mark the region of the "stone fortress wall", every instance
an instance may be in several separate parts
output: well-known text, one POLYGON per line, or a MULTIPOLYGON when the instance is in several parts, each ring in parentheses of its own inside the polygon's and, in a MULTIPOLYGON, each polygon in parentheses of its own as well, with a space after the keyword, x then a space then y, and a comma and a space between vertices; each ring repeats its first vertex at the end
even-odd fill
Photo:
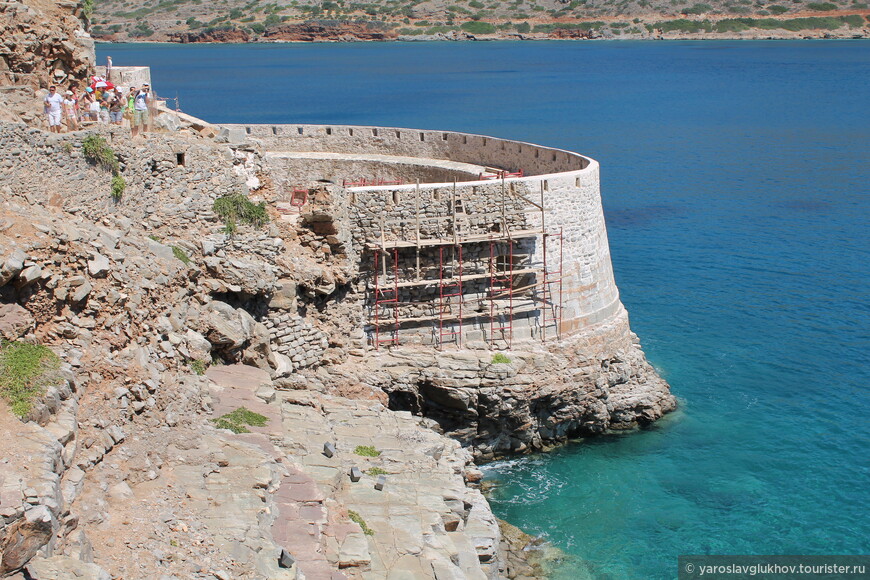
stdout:
POLYGON ((264 158, 279 189, 289 192, 328 183, 347 186, 354 228, 353 243, 362 260, 361 269, 369 272, 365 290, 368 319, 368 342, 390 341, 395 333, 394 308, 399 308, 399 344, 459 342, 454 332, 459 332, 464 346, 487 345, 498 348, 510 346, 508 320, 512 311, 512 340, 555 338, 607 321, 622 311, 613 275, 599 191, 599 163, 571 151, 465 133, 397 128, 327 125, 225 125, 237 140, 254 139, 262 145, 264 158), (462 317, 456 297, 442 297, 458 290, 458 245, 462 245, 462 317), (495 171, 522 172, 522 177, 480 179, 495 171), (374 256, 377 252, 379 277, 376 291, 374 256), (379 333, 373 332, 376 309, 379 333), (544 258, 544 233, 547 237, 546 265, 544 258), (388 303, 398 293, 398 306, 388 303), (376 305, 376 294, 386 301, 376 305))

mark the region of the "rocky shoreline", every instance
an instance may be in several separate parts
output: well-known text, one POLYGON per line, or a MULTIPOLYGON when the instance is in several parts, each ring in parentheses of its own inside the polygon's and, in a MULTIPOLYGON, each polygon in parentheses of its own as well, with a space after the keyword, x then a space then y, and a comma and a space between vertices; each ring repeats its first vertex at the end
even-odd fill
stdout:
POLYGON ((649 40, 674 41, 699 40, 721 41, 726 40, 854 40, 870 38, 870 26, 858 29, 802 31, 798 32, 776 31, 750 29, 739 33, 669 32, 656 31, 644 34, 623 34, 619 36, 586 30, 573 30, 539 34, 525 33, 500 33, 489 35, 479 35, 462 32, 440 33, 409 36, 399 35, 392 37, 373 37, 369 35, 359 35, 345 31, 333 33, 286 35, 286 37, 256 38, 238 31, 218 31, 198 33, 177 33, 163 40, 119 39, 112 36, 97 37, 99 42, 108 43, 185 44, 214 43, 239 44, 275 44, 320 42, 325 43, 372 42, 444 42, 519 41, 626 41, 649 40))
POLYGON ((191 29, 181 26, 158 27, 147 36, 131 36, 115 24, 111 30, 98 26, 93 29, 94 37, 102 42, 238 43, 353 42, 484 41, 504 40, 527 41, 560 40, 785 40, 808 39, 860 39, 870 37, 870 10, 856 6, 848 10, 829 5, 826 11, 797 6, 782 14, 772 14, 768 11, 731 13, 719 11, 696 13, 626 14, 579 18, 557 18, 533 17, 518 21, 492 19, 467 21, 449 19, 447 24, 437 19, 405 19, 400 21, 363 19, 309 19, 289 20, 255 31, 240 24, 225 23, 221 25, 191 29))

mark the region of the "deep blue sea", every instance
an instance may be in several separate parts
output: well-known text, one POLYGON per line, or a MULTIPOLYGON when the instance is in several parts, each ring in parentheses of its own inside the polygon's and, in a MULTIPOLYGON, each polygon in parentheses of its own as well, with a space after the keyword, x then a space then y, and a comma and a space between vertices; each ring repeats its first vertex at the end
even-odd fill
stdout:
POLYGON ((542 535, 577 559, 553 573, 556 578, 633 579, 675 578, 679 554, 870 554, 870 202, 870 41, 769 41, 639 42, 617 41, 267 45, 263 46, 99 45, 100 56, 111 55, 116 65, 151 65, 155 88, 162 96, 179 96, 182 110, 215 122, 364 124, 467 131, 558 146, 586 154, 601 162, 602 190, 614 266, 621 295, 650 360, 669 381, 682 406, 650 430, 583 441, 546 455, 493 464, 486 472, 497 485, 491 501, 498 515, 531 533, 542 535))

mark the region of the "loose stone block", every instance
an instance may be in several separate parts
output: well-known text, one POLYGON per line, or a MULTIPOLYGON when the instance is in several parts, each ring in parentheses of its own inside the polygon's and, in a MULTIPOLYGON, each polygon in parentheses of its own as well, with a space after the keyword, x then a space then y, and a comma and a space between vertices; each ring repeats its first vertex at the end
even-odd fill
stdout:
POLYGON ((279 567, 284 568, 291 568, 295 563, 295 559, 286 549, 282 548, 278 559, 278 563, 279 567))

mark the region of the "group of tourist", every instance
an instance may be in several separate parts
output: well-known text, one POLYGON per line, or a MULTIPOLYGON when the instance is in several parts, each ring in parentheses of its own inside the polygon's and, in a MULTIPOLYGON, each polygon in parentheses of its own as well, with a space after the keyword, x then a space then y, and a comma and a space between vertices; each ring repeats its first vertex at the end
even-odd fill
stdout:
POLYGON ((154 105, 154 99, 148 84, 143 84, 141 88, 131 87, 126 92, 120 87, 114 86, 104 81, 95 81, 92 85, 86 87, 81 93, 77 85, 73 84, 61 95, 56 85, 50 86, 48 94, 44 98, 44 111, 47 117, 50 131, 60 133, 64 124, 69 131, 76 131, 83 125, 88 123, 123 125, 125 120, 129 121, 133 137, 140 131, 150 131, 151 111, 154 105))

